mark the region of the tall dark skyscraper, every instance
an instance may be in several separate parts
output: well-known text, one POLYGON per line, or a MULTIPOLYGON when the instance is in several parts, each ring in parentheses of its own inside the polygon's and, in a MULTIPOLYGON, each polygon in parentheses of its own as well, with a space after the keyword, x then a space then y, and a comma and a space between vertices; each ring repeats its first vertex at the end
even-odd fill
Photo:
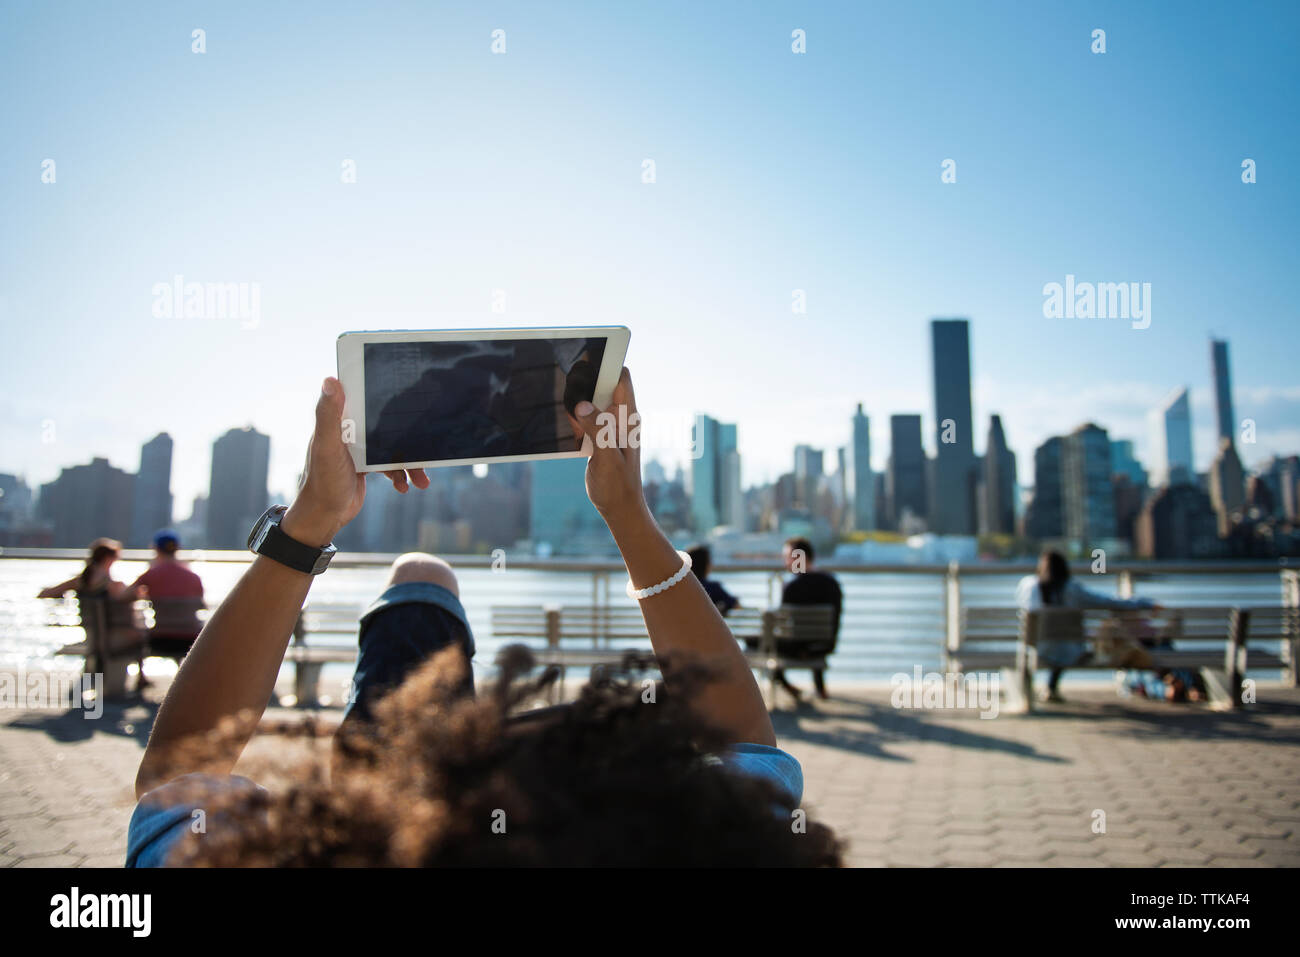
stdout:
POLYGON ((1062 438, 1052 436, 1035 450, 1035 481, 1033 498, 1026 513, 1025 524, 1026 535, 1043 540, 1062 538, 1064 534, 1064 519, 1062 477, 1062 438))
POLYGON ((890 526, 897 529, 907 513, 916 518, 925 518, 928 510, 928 500, 926 476, 926 459, 922 444, 921 415, 901 414, 890 417, 890 453, 885 478, 885 496, 890 526))
POLYGON ((1235 423, 1231 390, 1231 383, 1227 341, 1211 340, 1212 371, 1214 382, 1218 429, 1218 438, 1235 440, 1235 423))
POLYGON ((852 419, 852 441, 847 458, 850 478, 845 493, 851 497, 851 525, 853 529, 863 531, 873 530, 876 526, 875 497, 875 484, 870 462, 870 438, 869 421, 860 402, 852 419))
POLYGON ((172 439, 165 433, 161 433, 144 445, 141 451, 140 466, 135 483, 131 533, 127 543, 131 547, 142 548, 150 545, 154 533, 171 525, 173 503, 170 488, 170 477, 173 448, 172 439))
POLYGON ((1235 448, 1235 420, 1232 403, 1230 374, 1227 341, 1211 340, 1212 370, 1215 388, 1218 434, 1217 452, 1209 473, 1210 497, 1217 516, 1217 525, 1220 535, 1227 536, 1232 528, 1233 514, 1244 505, 1245 471, 1235 448))
POLYGON ((1012 534, 1015 530, 1015 506, 1016 460, 1014 453, 1008 448, 1000 416, 995 414, 991 416, 985 455, 983 459, 984 531, 995 534, 1012 534))
POLYGON ((208 502, 206 546, 213 548, 244 548, 253 524, 266 508, 268 503, 269 437, 249 427, 229 431, 213 443, 210 489, 208 502))
POLYGON ((971 398, 971 374, 968 321, 964 319, 936 319, 931 322, 936 446, 935 484, 931 496, 931 530, 940 534, 970 535, 976 532, 975 485, 975 463, 971 398))
POLYGON ((1078 427, 1063 439, 1061 460, 1064 528, 1065 536, 1072 540, 1091 545, 1116 537, 1114 489, 1111 479, 1111 452, 1109 434, 1091 422, 1078 427))

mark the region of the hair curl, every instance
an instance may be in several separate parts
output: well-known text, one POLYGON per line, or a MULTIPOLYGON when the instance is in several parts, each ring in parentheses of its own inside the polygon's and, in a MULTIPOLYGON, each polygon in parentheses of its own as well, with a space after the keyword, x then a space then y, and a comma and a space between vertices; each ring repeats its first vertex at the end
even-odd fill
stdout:
MULTIPOLYGON (((790 798, 769 782, 710 766, 708 756, 728 747, 724 736, 698 719, 688 704, 709 675, 699 667, 673 668, 671 690, 644 677, 651 662, 630 654, 620 667, 597 671, 572 704, 517 713, 518 707, 542 694, 557 675, 553 667, 537 679, 520 678, 532 668, 532 654, 517 646, 500 656, 501 677, 487 694, 469 699, 452 694, 469 663, 452 647, 431 659, 376 705, 373 723, 336 736, 332 769, 319 748, 281 790, 234 790, 205 802, 209 824, 204 834, 187 834, 173 851, 172 864, 208 866, 839 866, 843 847, 831 830, 798 812, 790 798)), ((319 730, 300 724, 310 737, 319 730)))

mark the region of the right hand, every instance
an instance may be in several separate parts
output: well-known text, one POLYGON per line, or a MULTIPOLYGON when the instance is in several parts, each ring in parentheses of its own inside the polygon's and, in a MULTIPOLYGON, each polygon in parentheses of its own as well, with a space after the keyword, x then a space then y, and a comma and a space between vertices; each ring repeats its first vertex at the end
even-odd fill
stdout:
POLYGON ((640 429, 635 432, 635 448, 627 440, 640 421, 629 370, 625 367, 613 392, 609 408, 600 411, 590 402, 580 402, 569 417, 579 441, 586 434, 592 441, 592 453, 587 466, 585 482, 588 496, 607 524, 614 525, 631 518, 638 518, 648 513, 642 488, 639 445, 640 429), (610 420, 601 417, 604 411, 614 416, 613 428, 604 428, 604 436, 607 440, 612 433, 616 442, 598 441, 604 423, 610 420), (619 406, 626 406, 627 435, 618 435, 619 406))

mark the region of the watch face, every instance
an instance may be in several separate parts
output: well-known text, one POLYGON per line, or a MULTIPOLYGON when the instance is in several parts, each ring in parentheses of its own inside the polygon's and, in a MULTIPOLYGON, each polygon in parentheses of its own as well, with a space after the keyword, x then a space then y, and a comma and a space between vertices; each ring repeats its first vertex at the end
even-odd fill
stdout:
POLYGON ((255 524, 249 535, 247 546, 250 550, 257 552, 265 540, 268 530, 283 513, 287 511, 287 507, 282 505, 274 505, 267 509, 255 524))

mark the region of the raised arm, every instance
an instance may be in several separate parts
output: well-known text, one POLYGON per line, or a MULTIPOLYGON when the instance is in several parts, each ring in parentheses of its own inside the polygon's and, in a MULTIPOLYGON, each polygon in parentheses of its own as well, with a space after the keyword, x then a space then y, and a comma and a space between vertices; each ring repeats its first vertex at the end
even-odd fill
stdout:
MULTIPOLYGON (((181 666, 161 706, 136 779, 137 796, 166 781, 189 772, 228 773, 237 760, 270 698, 292 630, 306 597, 313 577, 259 555, 206 623, 181 666), (200 766, 185 746, 187 740, 215 729, 223 718, 243 718, 243 733, 228 750, 200 766)), ((344 392, 336 379, 326 379, 317 405, 315 430, 309 445, 301 492, 280 523, 284 532, 298 541, 319 547, 329 544, 341 528, 357 514, 364 500, 365 478, 356 472, 340 431, 344 392)), ((429 484, 422 470, 411 470, 411 481, 421 488, 429 484)), ((407 490, 405 475, 399 485, 400 491, 407 490)))
POLYGON ((1151 610, 1159 607, 1153 599, 1142 597, 1122 598, 1109 595, 1089 589, 1072 579, 1069 586, 1074 593, 1072 604, 1074 607, 1113 610, 1151 610))
MULTIPOLYGON (((706 664, 715 676, 701 691, 695 708, 700 717, 728 734, 734 742, 775 746, 776 738, 762 695, 738 643, 697 578, 690 573, 676 585, 639 603, 656 657, 680 665, 690 661, 706 664)), ((588 496, 609 526, 635 588, 644 588, 668 579, 682 567, 681 558, 651 516, 642 491, 639 446, 622 448, 597 441, 600 430, 599 411, 587 402, 578 404, 575 428, 591 437, 594 449, 585 474, 588 496)), ((635 400, 629 372, 624 369, 612 399, 611 410, 626 405, 628 426, 637 424, 635 400)), ((664 677, 671 684, 670 671, 664 677)))
POLYGON ((41 590, 38 594, 37 598, 62 598, 67 592, 76 590, 81 576, 77 575, 59 584, 47 587, 41 590))

